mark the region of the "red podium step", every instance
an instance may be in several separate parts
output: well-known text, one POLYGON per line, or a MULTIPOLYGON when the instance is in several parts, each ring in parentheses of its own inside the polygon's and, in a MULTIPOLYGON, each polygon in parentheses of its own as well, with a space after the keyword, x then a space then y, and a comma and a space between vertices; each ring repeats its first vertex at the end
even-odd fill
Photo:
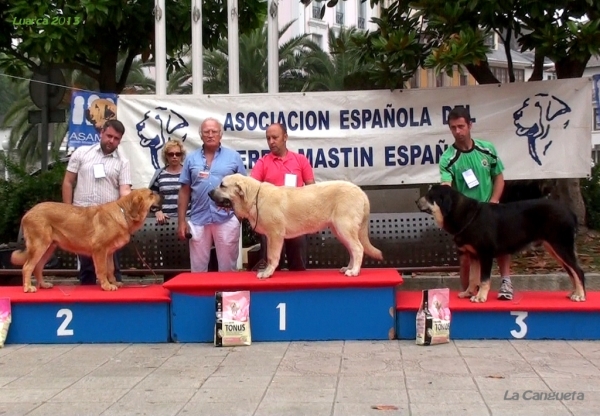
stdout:
POLYGON ((335 270, 310 270, 299 272, 279 271, 268 279, 258 279, 255 272, 205 273, 183 273, 165 283, 164 287, 171 292, 172 303, 171 330, 173 339, 180 342, 212 342, 215 318, 215 303, 214 296, 216 291, 249 290, 251 294, 250 319, 253 341, 323 340, 346 339, 387 339, 395 336, 395 310, 394 305, 396 287, 402 283, 402 278, 395 269, 363 269, 359 277, 348 277, 335 270))

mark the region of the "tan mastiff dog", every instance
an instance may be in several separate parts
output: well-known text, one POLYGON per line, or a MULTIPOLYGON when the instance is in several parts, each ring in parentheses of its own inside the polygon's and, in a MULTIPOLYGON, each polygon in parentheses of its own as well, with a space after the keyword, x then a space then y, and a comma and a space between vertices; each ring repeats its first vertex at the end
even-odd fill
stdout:
POLYGON ((268 278, 273 274, 278 264, 284 240, 319 231, 329 226, 333 232, 349 251, 350 257, 349 265, 339 270, 347 276, 355 276, 359 275, 364 253, 377 260, 383 260, 382 253, 370 243, 368 234, 370 205, 367 195, 357 186, 347 181, 328 181, 302 187, 280 187, 239 174, 234 174, 225 177, 218 188, 211 191, 209 195, 219 207, 233 209, 238 218, 247 218, 252 226, 257 232, 265 235, 267 239, 267 268, 257 274, 258 278, 268 278))
POLYGON ((113 253, 128 243, 132 234, 142 227, 149 211, 152 206, 159 206, 162 197, 147 188, 134 190, 116 201, 92 207, 80 207, 58 202, 45 202, 37 204, 23 216, 21 224, 26 245, 25 250, 14 251, 11 256, 11 262, 15 265, 22 266, 24 292, 36 292, 36 287, 31 285, 31 275, 34 274, 41 288, 52 288, 52 283, 43 281, 43 267, 52 255, 57 246, 66 251, 93 257, 97 277, 103 290, 117 290, 118 286, 114 274, 113 253))

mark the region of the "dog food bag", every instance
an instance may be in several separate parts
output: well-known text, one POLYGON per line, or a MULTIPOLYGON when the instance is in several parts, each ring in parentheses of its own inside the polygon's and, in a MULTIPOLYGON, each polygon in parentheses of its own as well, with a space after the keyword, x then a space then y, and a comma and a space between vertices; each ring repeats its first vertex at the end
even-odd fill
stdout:
POLYGON ((237 291, 235 292, 216 292, 215 296, 216 312, 216 318, 214 342, 216 347, 237 346, 244 346, 251 345, 251 334, 249 314, 250 302, 250 291, 237 291))
POLYGON ((0 348, 4 346, 5 341, 7 337, 8 330, 11 322, 11 306, 9 298, 0 298, 0 348))
POLYGON ((416 316, 416 345, 433 345, 437 344, 448 343, 450 339, 450 329, 451 313, 449 307, 449 288, 442 288, 440 289, 430 289, 422 291, 422 299, 421 304, 416 316))

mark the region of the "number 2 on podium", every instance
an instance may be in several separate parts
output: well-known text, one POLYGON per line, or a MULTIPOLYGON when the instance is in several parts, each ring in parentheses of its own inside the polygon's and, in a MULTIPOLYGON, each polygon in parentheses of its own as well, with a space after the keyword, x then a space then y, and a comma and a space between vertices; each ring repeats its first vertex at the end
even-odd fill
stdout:
POLYGON ((73 317, 73 313, 70 309, 64 308, 65 309, 60 309, 57 313, 56 317, 59 318, 63 317, 65 318, 60 325, 57 330, 57 336, 74 336, 74 329, 67 329, 67 328, 71 321, 73 317))
POLYGON ((285 331, 286 329, 286 303, 279 303, 276 308, 279 309, 279 330, 281 331, 285 331))

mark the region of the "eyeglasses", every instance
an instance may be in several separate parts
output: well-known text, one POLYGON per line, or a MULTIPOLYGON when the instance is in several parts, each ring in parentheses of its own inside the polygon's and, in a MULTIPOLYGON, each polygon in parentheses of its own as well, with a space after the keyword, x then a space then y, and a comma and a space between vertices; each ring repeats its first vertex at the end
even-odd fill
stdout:
POLYGON ((208 135, 213 134, 215 135, 220 134, 220 130, 203 130, 202 133, 202 135, 208 135))
POLYGON ((181 157, 182 153, 180 152, 170 152, 166 154, 168 155, 166 156, 173 157, 181 157))

